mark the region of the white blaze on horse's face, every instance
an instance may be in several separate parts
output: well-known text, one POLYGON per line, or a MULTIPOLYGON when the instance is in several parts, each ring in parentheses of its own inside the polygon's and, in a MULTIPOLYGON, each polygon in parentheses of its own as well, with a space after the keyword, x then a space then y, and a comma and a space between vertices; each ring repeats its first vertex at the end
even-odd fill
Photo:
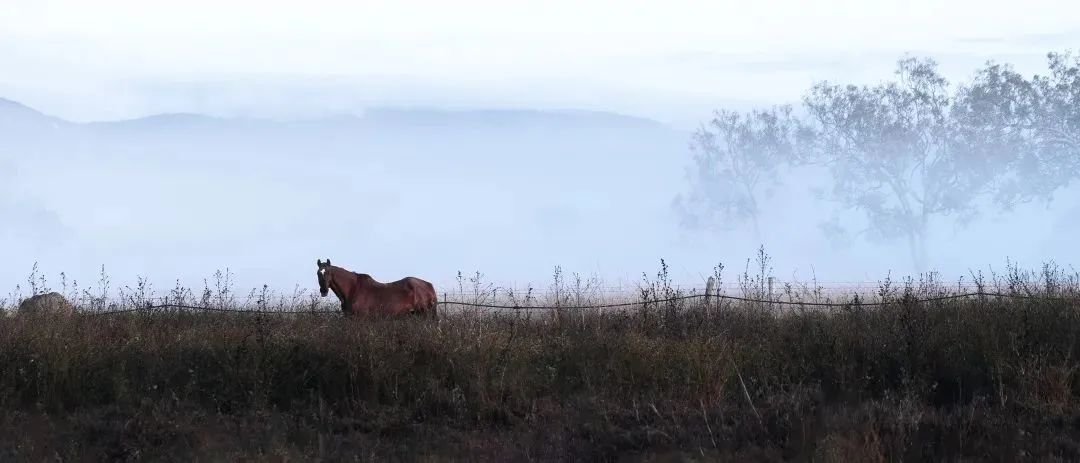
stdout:
POLYGON ((325 297, 328 295, 329 285, 327 274, 327 268, 323 267, 318 270, 319 279, 320 291, 321 296, 325 297))

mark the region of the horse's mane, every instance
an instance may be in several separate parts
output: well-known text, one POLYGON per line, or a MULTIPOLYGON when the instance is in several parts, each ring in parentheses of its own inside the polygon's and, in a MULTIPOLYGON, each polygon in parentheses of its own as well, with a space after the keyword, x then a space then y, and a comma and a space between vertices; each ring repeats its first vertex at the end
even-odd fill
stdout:
POLYGON ((356 272, 346 269, 342 267, 332 266, 332 267, 341 271, 348 275, 355 277, 361 280, 368 280, 377 281, 368 274, 356 272))

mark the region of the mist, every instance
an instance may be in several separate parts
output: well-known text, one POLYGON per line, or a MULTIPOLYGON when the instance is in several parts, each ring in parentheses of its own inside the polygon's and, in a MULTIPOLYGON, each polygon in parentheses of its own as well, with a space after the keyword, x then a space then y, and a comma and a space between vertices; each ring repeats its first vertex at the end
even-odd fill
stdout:
MULTIPOLYGON (((195 287, 218 269, 233 272, 239 287, 313 285, 314 259, 324 259, 386 279, 422 274, 441 286, 456 289, 456 272, 480 272, 501 285, 548 285, 554 267, 632 286, 645 273, 654 274, 663 258, 680 284, 699 285, 718 263, 740 271, 761 245, 771 256, 778 279, 831 282, 872 282, 888 276, 915 274, 902 243, 834 240, 817 227, 837 207, 813 198, 808 189, 825 181, 823 172, 807 172, 800 181, 780 185, 763 205, 759 236, 745 226, 722 229, 685 229, 671 206, 672 197, 685 189, 690 133, 644 119, 588 112, 375 110, 364 116, 286 121, 214 118, 196 115, 164 115, 125 121, 77 124, 59 120, 6 101, 3 148, 4 281, 22 285, 35 262, 52 279, 61 271, 85 284, 94 283, 102 265, 117 285, 142 275, 164 288, 177 279, 195 287)), ((960 230, 942 223, 931 227, 931 266, 953 277, 1005 263, 1006 258, 1036 266, 1044 261, 1075 262, 1075 247, 1070 246, 1080 206, 1075 186, 1059 192, 1051 205, 1031 204, 960 230)))
MULTIPOLYGON (((480 273, 499 286, 547 286, 556 267, 630 287, 666 263, 676 284, 699 287, 720 263, 732 280, 763 247, 776 277, 782 281, 873 282, 936 269, 948 280, 1004 268, 1007 259, 1030 269, 1050 260, 1068 268, 1079 259, 1074 233, 1080 223, 1080 186, 1064 178, 1047 194, 1006 209, 972 199, 979 214, 963 226, 944 213, 927 223, 925 268, 914 264, 903 239, 873 239, 855 233, 867 214, 824 196, 835 184, 827 166, 782 166, 757 204, 757 223, 713 217, 692 227, 674 203, 694 189, 693 137, 721 108, 740 112, 790 103, 806 118, 802 100, 817 81, 868 86, 892 79, 895 61, 907 54, 934 57, 950 82, 965 83, 989 58, 1011 64, 1023 76, 1045 73, 1046 55, 1080 36, 1055 14, 1004 26, 987 17, 915 39, 880 23, 894 20, 884 8, 875 18, 797 45, 810 26, 795 27, 797 12, 773 18, 774 37, 745 27, 718 32, 697 19, 688 25, 639 29, 656 10, 627 14, 624 27, 611 26, 611 38, 592 38, 582 17, 550 48, 542 44, 543 27, 513 28, 528 11, 504 11, 506 21, 467 31, 477 18, 456 17, 413 38, 386 28, 360 33, 335 20, 324 37, 310 30, 295 38, 276 27, 290 16, 280 11, 245 32, 225 20, 243 12, 231 10, 187 43, 180 29, 151 30, 130 18, 110 35, 99 23, 64 20, 45 28, 47 13, 25 3, 8 11, 0 56, 13 65, 0 81, 0 289, 23 286, 34 264, 55 284, 60 273, 86 287, 96 283, 103 266, 117 288, 145 276, 161 291, 177 283, 198 287, 217 270, 233 272, 238 287, 314 288, 315 260, 329 258, 336 264, 387 281, 410 275, 426 278, 442 290, 456 290, 458 273, 480 273), (870 29, 895 31, 856 50, 840 47, 870 29), (512 33, 520 54, 481 39, 512 33), (307 56, 287 43, 324 45, 307 56), (828 223, 847 223, 853 233, 829 233, 828 223), (99 62, 75 52, 74 42, 85 43, 99 62), (618 37, 643 45, 636 52, 621 47, 618 37), (441 42, 442 55, 428 47, 441 42)), ((922 26, 941 25, 972 13, 959 6, 922 26)), ((664 17, 694 18, 684 5, 664 17)))

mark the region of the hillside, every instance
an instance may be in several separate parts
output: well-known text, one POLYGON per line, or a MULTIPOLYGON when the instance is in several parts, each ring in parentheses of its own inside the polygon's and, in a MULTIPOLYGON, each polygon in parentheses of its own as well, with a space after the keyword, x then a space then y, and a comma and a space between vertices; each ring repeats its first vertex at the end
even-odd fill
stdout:
POLYGON ((92 275, 101 264, 136 272, 197 278, 228 264, 255 284, 265 280, 287 284, 304 279, 309 272, 290 269, 314 256, 331 254, 345 262, 369 265, 388 277, 422 271, 444 280, 460 269, 480 268, 515 278, 527 270, 544 272, 558 264, 588 268, 598 261, 621 268, 652 266, 660 250, 656 245, 674 235, 674 222, 667 217, 671 194, 681 185, 688 134, 646 119, 587 111, 372 109, 363 114, 300 120, 221 118, 195 114, 161 114, 130 120, 72 124, 9 102, 0 129, 19 133, 0 140, 0 159, 19 175, 8 188, 60 220, 69 233, 38 244, 53 249, 51 255, 14 253, 18 274, 0 275, 10 281, 36 260, 55 263, 67 272, 92 275), (524 253, 512 262, 502 258, 509 250, 546 249, 546 253, 524 253), (48 135, 20 128, 55 121, 48 135), (639 254, 627 254, 631 243, 647 243, 639 254), (622 230, 623 237, 612 238, 610 229, 622 230), (132 224, 119 230, 112 225, 121 221, 132 224), (84 268, 70 268, 71 262, 86 262, 84 268))

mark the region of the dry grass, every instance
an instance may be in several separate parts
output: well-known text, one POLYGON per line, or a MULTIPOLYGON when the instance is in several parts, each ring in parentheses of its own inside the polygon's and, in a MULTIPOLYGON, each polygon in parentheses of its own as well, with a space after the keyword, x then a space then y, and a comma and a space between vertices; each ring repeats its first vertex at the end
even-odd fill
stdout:
POLYGON ((1080 386, 1077 376, 1080 318, 1075 285, 1055 273, 1043 282, 1020 272, 996 283, 1030 299, 981 298, 925 303, 911 299, 943 293, 944 287, 924 282, 881 292, 891 303, 881 308, 851 306, 834 310, 769 311, 756 304, 677 304, 614 312, 530 314, 452 313, 437 321, 348 319, 339 316, 164 313, 83 315, 48 321, 17 317, 0 320, 0 436, 1 460, 229 460, 245 458, 261 461, 360 459, 366 461, 420 460, 506 461, 510 460, 649 461, 731 460, 899 461, 1010 460, 1026 456, 1045 461, 1080 459, 1080 386))

